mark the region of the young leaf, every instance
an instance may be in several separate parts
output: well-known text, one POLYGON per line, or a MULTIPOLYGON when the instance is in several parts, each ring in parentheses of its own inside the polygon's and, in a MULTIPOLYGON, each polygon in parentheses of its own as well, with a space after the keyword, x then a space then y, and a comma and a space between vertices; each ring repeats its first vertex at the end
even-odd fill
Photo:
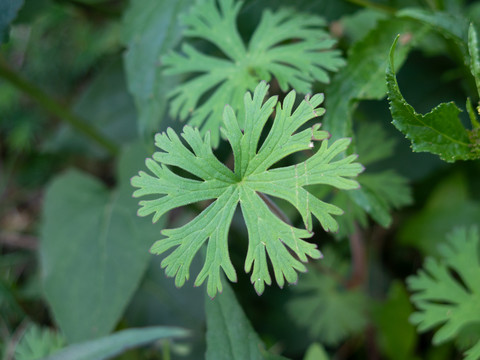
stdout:
POLYGON ((390 52, 390 62, 387 68, 386 77, 390 107, 394 125, 411 141, 413 151, 418 152, 430 152, 438 155, 443 160, 449 162, 453 162, 457 160, 462 160, 475 159, 479 157, 477 145, 471 140, 467 131, 463 126, 458 116, 461 110, 452 102, 446 103, 442 103, 436 107, 426 115, 416 113, 412 106, 408 104, 402 95, 399 89, 395 74, 394 63, 394 50, 399 37, 397 37, 392 46, 390 52))
POLYGON ((329 146, 327 132, 319 130, 319 124, 298 132, 299 128, 309 120, 324 113, 324 109, 319 107, 323 100, 323 95, 319 94, 307 98, 293 111, 296 94, 293 90, 286 97, 283 104, 277 103, 277 97, 271 97, 263 104, 269 86, 262 81, 256 88, 254 94, 246 93, 244 99, 245 120, 243 133, 232 106, 226 106, 224 113, 224 133, 231 145, 235 160, 234 171, 230 170, 213 155, 208 132, 203 140, 198 130, 185 125, 182 136, 191 148, 186 147, 175 132, 169 128, 166 133, 156 135, 156 145, 163 152, 157 152, 145 163, 154 176, 142 172, 132 179, 132 186, 140 188, 133 193, 135 197, 150 195, 151 199, 140 202, 139 216, 153 215, 154 221, 173 208, 204 200, 215 199, 202 213, 189 223, 179 228, 161 231, 166 238, 155 243, 151 249, 151 253, 160 254, 176 247, 162 262, 168 276, 176 276, 176 286, 182 286, 189 277, 189 269, 191 261, 202 245, 208 240, 206 261, 194 284, 199 286, 207 279, 208 294, 212 297, 222 289, 220 274, 221 268, 231 281, 236 281, 236 274, 228 254, 228 231, 235 210, 239 202, 247 228, 249 241, 245 267, 246 272, 252 271, 251 280, 258 294, 263 293, 265 284, 272 284, 267 262, 267 254, 272 264, 277 283, 282 287, 287 279, 290 284, 297 281, 297 271, 305 271, 307 256, 320 259, 321 255, 314 245, 303 240, 312 236, 312 213, 326 231, 337 231, 338 225, 332 215, 340 215, 342 210, 313 196, 304 186, 318 184, 330 185, 340 189, 353 189, 359 186, 352 178, 363 170, 362 166, 354 161, 357 156, 339 157, 350 143, 350 139, 340 139, 329 146), (281 198, 295 206, 301 215, 306 229, 295 228, 282 221, 267 205, 259 193, 281 198), (288 155, 299 151, 312 149, 313 141, 324 140, 317 152, 306 161, 287 167, 270 168, 288 155), (275 106, 275 119, 268 135, 259 149, 259 140, 263 129, 275 106), (186 170, 201 180, 182 177, 171 171, 168 165, 186 170))
MULTIPOLYGON (((408 278, 408 285, 410 290, 415 292, 410 299, 419 310, 410 317, 411 322, 418 326, 418 330, 422 332, 440 326, 433 338, 433 344, 439 344, 452 339, 456 337, 462 329, 472 324, 480 324, 480 313, 478 309, 480 302, 480 238, 477 226, 468 229, 464 227, 456 230, 449 234, 447 241, 440 249, 442 260, 438 261, 431 257, 427 258, 424 264, 424 270, 420 270, 418 274, 408 278)), ((471 360, 478 360, 478 344, 468 351, 466 359, 471 360)))
POLYGON ((182 48, 183 54, 171 53, 163 58, 163 62, 167 67, 165 74, 197 74, 192 78, 177 87, 168 95, 172 98, 170 110, 172 115, 183 120, 190 117, 189 124, 199 127, 202 135, 210 130, 213 147, 219 146, 219 129, 224 105, 228 103, 237 114, 242 129, 244 115, 237 113, 242 107, 241 97, 248 90, 253 90, 260 80, 268 81, 274 76, 284 92, 291 87, 304 94, 310 92, 313 81, 329 82, 328 71, 335 71, 345 63, 340 57, 340 52, 331 49, 335 42, 324 29, 325 21, 320 17, 310 14, 297 13, 293 10, 282 9, 274 12, 265 9, 259 24, 247 45, 242 41, 235 22, 243 2, 231 0, 206 0, 195 5, 189 15, 184 17, 184 22, 187 27, 184 35, 205 40, 216 46, 226 57, 207 56, 185 42, 182 48))

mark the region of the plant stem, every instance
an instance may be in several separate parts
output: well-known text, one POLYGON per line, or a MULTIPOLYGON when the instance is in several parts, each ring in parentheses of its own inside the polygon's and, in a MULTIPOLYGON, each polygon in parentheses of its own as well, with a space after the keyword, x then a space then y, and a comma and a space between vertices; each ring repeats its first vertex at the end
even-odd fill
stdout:
POLYGON ((375 3, 368 0, 346 0, 346 1, 365 8, 369 8, 377 10, 391 15, 395 14, 396 10, 395 8, 388 6, 380 4, 375 3))
POLYGON ((350 246, 352 257, 352 274, 350 278, 347 283, 347 288, 354 288, 364 283, 367 276, 367 267, 366 252, 362 232, 359 226, 355 223, 355 231, 349 238, 350 242, 350 246))
POLYGON ((4 60, 0 58, 0 78, 4 79, 20 90, 24 92, 46 110, 64 121, 68 123, 78 131, 95 142, 106 150, 112 155, 117 155, 119 151, 117 145, 100 133, 96 128, 89 124, 83 119, 72 113, 70 109, 62 105, 52 98, 42 90, 19 75, 8 67, 4 60))

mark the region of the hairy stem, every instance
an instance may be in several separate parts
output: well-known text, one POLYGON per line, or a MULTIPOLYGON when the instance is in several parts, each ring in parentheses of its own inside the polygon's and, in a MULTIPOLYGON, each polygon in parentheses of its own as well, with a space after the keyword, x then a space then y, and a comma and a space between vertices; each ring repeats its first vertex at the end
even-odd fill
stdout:
POLYGON ((119 151, 117 145, 103 135, 98 130, 76 115, 68 108, 62 105, 52 98, 42 90, 33 84, 29 82, 8 67, 4 60, 0 58, 0 77, 7 81, 18 89, 25 93, 47 111, 62 120, 68 123, 79 132, 95 142, 106 150, 112 155, 117 155, 119 151))

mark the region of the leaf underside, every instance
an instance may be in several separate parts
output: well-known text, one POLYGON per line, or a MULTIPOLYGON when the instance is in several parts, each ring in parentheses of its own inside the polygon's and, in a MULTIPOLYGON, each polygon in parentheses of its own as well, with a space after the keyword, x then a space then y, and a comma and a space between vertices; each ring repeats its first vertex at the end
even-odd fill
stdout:
POLYGON ((318 184, 328 185, 341 189, 353 189, 359 186, 353 178, 364 169, 359 163, 355 163, 356 155, 342 157, 351 139, 341 139, 329 145, 326 132, 319 130, 319 124, 297 132, 300 127, 309 120, 324 113, 324 109, 319 107, 323 100, 323 95, 319 94, 306 98, 294 109, 296 93, 291 90, 281 105, 275 96, 264 101, 269 86, 263 81, 256 88, 254 94, 246 93, 244 99, 245 122, 243 132, 232 107, 226 105, 223 120, 223 131, 232 148, 235 161, 233 172, 213 155, 208 132, 203 139, 198 130, 186 125, 181 135, 189 146, 185 146, 178 135, 171 129, 156 135, 156 146, 162 151, 154 153, 153 159, 147 159, 146 164, 152 175, 142 172, 132 179, 132 185, 137 188, 134 197, 149 195, 149 200, 141 200, 138 214, 142 216, 153 214, 153 220, 157 221, 165 213, 177 207, 209 199, 215 200, 194 219, 181 227, 161 231, 165 238, 155 243, 151 249, 152 253, 159 254, 174 249, 162 262, 168 276, 175 276, 175 284, 180 287, 188 280, 190 263, 203 244, 207 243, 206 259, 203 267, 195 281, 196 287, 207 280, 207 292, 212 297, 222 289, 221 276, 222 270, 231 281, 237 281, 236 272, 230 260, 228 249, 228 233, 234 212, 239 203, 247 228, 249 242, 244 271, 251 272, 251 280, 258 294, 263 293, 265 286, 272 283, 266 258, 270 260, 278 286, 297 281, 297 271, 304 271, 308 256, 317 259, 322 256, 316 245, 304 240, 312 237, 312 215, 317 218, 325 231, 338 231, 338 225, 333 216, 342 214, 342 210, 336 206, 323 202, 306 190, 304 186, 318 184), (285 200, 294 206, 301 215, 305 229, 296 228, 282 221, 267 205, 258 193, 285 200), (305 161, 291 166, 270 168, 286 156, 299 151, 312 151, 313 141, 323 141, 315 154, 305 161), (258 144, 264 126, 275 108, 275 116, 271 130, 257 152, 258 144), (173 173, 169 166, 183 169, 201 180, 186 178, 173 173))
MULTIPOLYGON (((335 42, 324 28, 326 24, 323 19, 315 15, 298 13, 290 9, 281 9, 275 12, 264 11, 260 22, 247 46, 240 36, 235 22, 243 2, 229 0, 207 0, 194 6, 189 14, 182 19, 186 26, 185 36, 207 41, 220 50, 224 57, 206 55, 187 43, 182 44, 182 54, 173 52, 163 57, 162 61, 166 67, 165 74, 196 75, 170 91, 171 104, 170 112, 173 117, 183 120, 189 118, 189 124, 200 128, 202 136, 210 130, 213 146, 217 147, 219 143, 219 133, 224 105, 228 103, 237 112, 241 111, 243 94, 248 90, 252 91, 260 80, 270 81, 273 76, 283 91, 293 88, 304 94, 311 92, 311 86, 314 81, 329 83, 328 71, 335 71, 344 64, 339 51, 331 49, 335 42)), ((237 113, 241 128, 243 126, 243 113, 237 113)))

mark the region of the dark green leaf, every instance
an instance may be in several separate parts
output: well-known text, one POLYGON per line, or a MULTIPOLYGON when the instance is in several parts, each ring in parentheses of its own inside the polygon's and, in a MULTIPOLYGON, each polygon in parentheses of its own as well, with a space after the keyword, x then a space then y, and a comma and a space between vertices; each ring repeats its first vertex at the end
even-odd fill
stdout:
POLYGON ((413 307, 409 301, 408 294, 403 284, 399 282, 394 282, 390 287, 388 297, 385 302, 374 306, 372 313, 377 331, 376 333, 379 346, 386 358, 394 360, 403 360, 405 359, 418 360, 418 357, 414 356, 417 339, 416 331, 413 325, 409 323, 408 318, 413 311, 413 307))
POLYGON ((327 89, 325 106, 328 110, 325 115, 324 122, 325 129, 331 133, 333 139, 352 135, 352 117, 355 106, 358 101, 364 99, 382 99, 386 94, 386 88, 384 78, 384 70, 388 62, 388 50, 394 37, 398 34, 402 33, 402 45, 396 55, 396 60, 398 64, 402 63, 413 44, 423 36, 423 32, 410 21, 403 19, 389 19, 378 22, 377 26, 364 38, 352 46, 349 52, 347 66, 341 69, 332 80, 332 84, 327 89))
POLYGON ((128 87, 135 100, 138 114, 138 127, 141 134, 146 135, 158 130, 159 125, 166 111, 166 94, 173 84, 174 80, 170 77, 164 77, 161 70, 160 56, 177 44, 181 34, 181 27, 178 21, 178 16, 193 2, 189 0, 172 1, 168 0, 132 0, 124 16, 123 35, 127 50, 124 56, 128 87))
POLYGON ((44 206, 44 224, 42 228, 40 250, 44 284, 46 296, 55 318, 70 343, 107 335, 116 324, 138 284, 149 260, 148 248, 151 242, 157 238, 160 229, 153 227, 146 221, 137 217, 135 213, 135 202, 131 197, 131 192, 128 180, 146 152, 140 148, 128 147, 119 161, 118 171, 120 181, 115 190, 111 191, 96 179, 86 174, 72 170, 56 178, 48 188, 44 206))
POLYGON ((42 360, 104 360, 120 354, 129 349, 147 344, 160 339, 171 338, 182 338, 188 336, 189 332, 184 329, 172 327, 162 327, 141 328, 135 329, 134 328, 117 332, 105 337, 77 344, 71 345, 42 360))
POLYGON ((412 106, 408 104, 401 94, 396 78, 394 64, 394 57, 395 47, 398 41, 398 36, 392 46, 390 52, 390 60, 386 75, 388 90, 388 95, 393 122, 392 123, 411 141, 413 151, 418 152, 430 152, 439 155, 442 160, 449 162, 460 160, 475 159, 476 155, 472 150, 473 145, 470 141, 468 133, 462 124, 458 116, 461 110, 452 102, 448 103, 443 103, 439 105, 426 115, 416 113, 412 106))

